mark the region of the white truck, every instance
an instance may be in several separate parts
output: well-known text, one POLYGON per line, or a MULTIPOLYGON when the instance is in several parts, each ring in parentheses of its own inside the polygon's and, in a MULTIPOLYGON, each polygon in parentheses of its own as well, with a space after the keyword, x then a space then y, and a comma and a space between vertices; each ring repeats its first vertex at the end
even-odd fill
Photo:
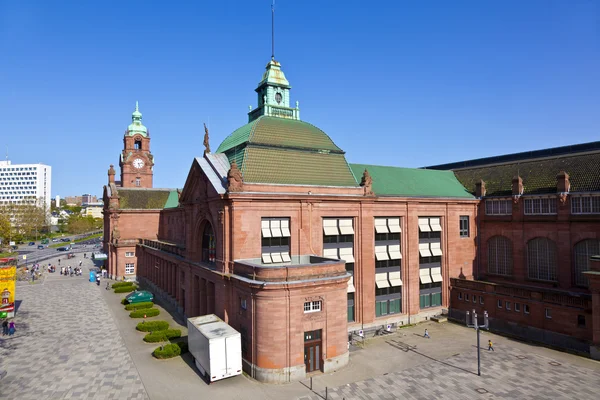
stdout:
POLYGON ((208 383, 229 377, 240 375, 242 371, 241 342, 241 334, 234 329, 214 314, 188 318, 187 322, 188 332, 188 344, 190 353, 193 355, 196 366, 204 376, 208 383))

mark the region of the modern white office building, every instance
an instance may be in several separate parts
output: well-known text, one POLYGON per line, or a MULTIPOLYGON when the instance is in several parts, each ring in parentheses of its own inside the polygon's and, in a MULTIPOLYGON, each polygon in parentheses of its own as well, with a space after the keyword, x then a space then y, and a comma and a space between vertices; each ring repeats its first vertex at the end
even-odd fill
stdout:
POLYGON ((51 197, 51 167, 44 164, 13 164, 8 160, 4 161, 0 161, 0 206, 10 203, 26 204, 24 203, 45 205, 46 209, 50 209, 51 197))

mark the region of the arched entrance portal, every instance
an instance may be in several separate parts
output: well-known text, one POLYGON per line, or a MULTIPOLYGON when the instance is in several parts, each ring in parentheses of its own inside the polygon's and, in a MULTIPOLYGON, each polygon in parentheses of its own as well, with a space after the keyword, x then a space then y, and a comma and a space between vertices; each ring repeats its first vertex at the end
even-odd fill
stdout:
POLYGON ((202 252, 201 261, 204 262, 214 264, 216 260, 216 239, 211 224, 207 221, 204 228, 202 238, 202 252))

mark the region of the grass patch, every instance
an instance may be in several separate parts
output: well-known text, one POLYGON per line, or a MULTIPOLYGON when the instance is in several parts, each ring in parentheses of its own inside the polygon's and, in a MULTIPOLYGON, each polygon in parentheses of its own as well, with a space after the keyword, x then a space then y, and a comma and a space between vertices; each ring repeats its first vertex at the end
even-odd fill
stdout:
POLYGON ((150 302, 141 302, 139 303, 128 304, 125 306, 125 310, 130 311, 138 309, 145 309, 152 308, 154 305, 154 303, 150 302))
POLYGON ((116 289, 117 288, 130 286, 134 285, 134 282, 132 281, 129 281, 125 282, 117 282, 112 284, 112 289, 116 289))
POLYGON ((18 253, 16 252, 0 252, 0 258, 17 257, 18 255, 18 253))
POLYGON ((166 359, 175 357, 180 355, 181 353, 181 348, 176 344, 166 344, 168 345, 161 346, 155 349, 153 353, 153 356, 159 359, 166 359))
POLYGON ((138 331, 147 332, 160 331, 167 330, 169 327, 169 323, 165 321, 145 321, 137 324, 136 328, 138 331))
POLYGON ((149 317, 147 318, 156 316, 160 314, 160 309, 151 308, 149 309, 148 309, 132 311, 129 315, 132 318, 144 318, 144 316, 149 317))
POLYGON ((114 293, 127 293, 135 291, 137 288, 137 286, 133 285, 129 286, 119 287, 115 289, 114 288, 114 293))
POLYGON ((99 233, 97 234, 96 234, 84 237, 78 239, 72 240, 69 242, 65 242, 53 243, 48 245, 48 248, 56 248, 70 245, 70 243, 77 243, 88 240, 103 237, 103 233, 99 233))
POLYGON ((156 331, 146 334, 143 340, 148 343, 153 343, 162 342, 181 337, 181 330, 177 329, 168 329, 166 330, 156 331))

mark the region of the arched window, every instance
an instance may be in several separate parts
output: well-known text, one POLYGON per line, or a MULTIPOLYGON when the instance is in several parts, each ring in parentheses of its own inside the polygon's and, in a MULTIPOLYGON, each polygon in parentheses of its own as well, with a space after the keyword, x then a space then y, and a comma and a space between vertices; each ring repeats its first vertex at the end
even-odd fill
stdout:
POLYGON ((576 286, 588 286, 588 278, 582 273, 589 270, 589 260, 591 256, 600 255, 600 240, 596 239, 588 239, 577 243, 574 247, 574 281, 576 286))
POLYGON ((528 278, 531 279, 546 281, 557 281, 556 254, 556 246, 554 242, 546 238, 536 238, 531 240, 527 244, 527 258, 528 278))
POLYGON ((216 259, 216 241, 214 233, 211 224, 207 222, 205 225, 202 237, 202 257, 200 261, 210 263, 215 263, 216 259))
POLYGON ((488 273, 498 275, 511 276, 513 263, 512 256, 512 242, 507 237, 501 236, 494 236, 488 240, 488 273))
POLYGON ((141 150, 142 148, 142 141, 140 140, 135 140, 134 144, 134 148, 137 150, 141 150))

